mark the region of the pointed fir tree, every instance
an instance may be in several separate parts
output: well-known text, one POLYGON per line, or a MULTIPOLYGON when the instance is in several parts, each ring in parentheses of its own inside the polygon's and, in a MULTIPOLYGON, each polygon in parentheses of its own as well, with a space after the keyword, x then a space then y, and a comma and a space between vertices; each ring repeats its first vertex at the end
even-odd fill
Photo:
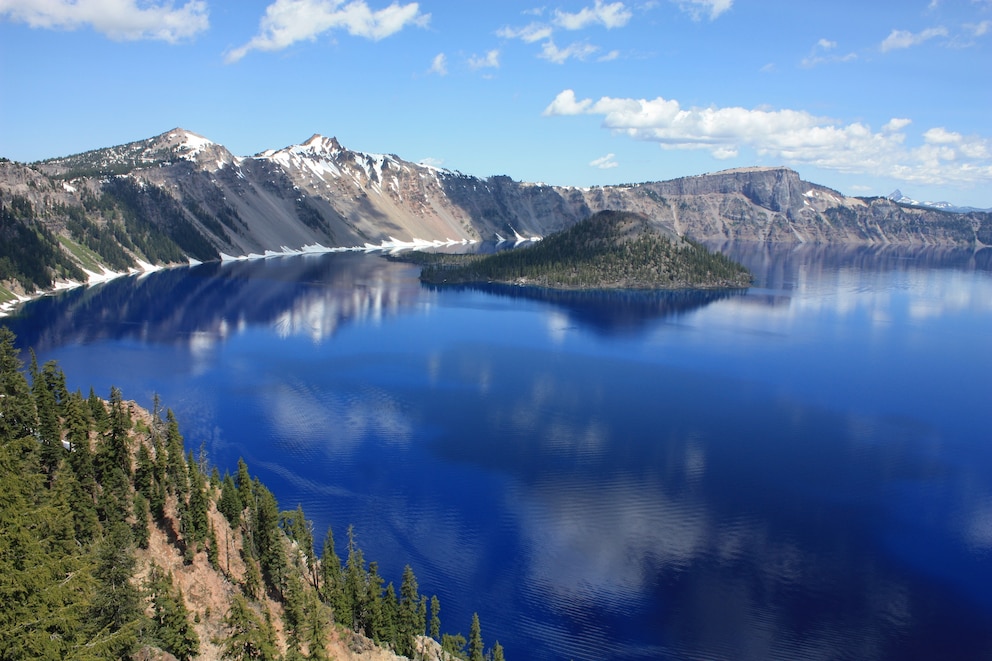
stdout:
POLYGON ((232 528, 237 528, 240 524, 243 507, 238 490, 229 474, 226 473, 221 483, 221 495, 217 505, 218 510, 226 517, 232 528))
POLYGON ((224 658, 236 661, 273 661, 278 657, 275 645, 266 622, 257 615, 245 599, 240 595, 235 595, 225 619, 225 623, 228 629, 228 636, 223 642, 224 658))
POLYGON ((440 604, 437 596, 433 595, 430 600, 430 637, 439 641, 440 637, 440 620, 439 616, 440 610, 440 604))
POLYGON ((351 616, 351 608, 346 596, 344 580, 340 558, 336 553, 333 532, 330 525, 325 536, 320 566, 321 572, 321 584, 320 589, 323 600, 331 607, 334 621, 345 625, 351 616))
POLYGON ((481 631, 480 621, 477 613, 473 613, 468 643, 469 649, 469 661, 485 661, 484 654, 484 646, 481 631))
POLYGON ((156 625, 156 637, 162 644, 162 648, 174 656, 180 661, 190 661, 200 653, 200 640, 189 618, 189 614, 181 591, 174 586, 172 575, 153 564, 149 573, 147 588, 152 601, 153 619, 156 625))

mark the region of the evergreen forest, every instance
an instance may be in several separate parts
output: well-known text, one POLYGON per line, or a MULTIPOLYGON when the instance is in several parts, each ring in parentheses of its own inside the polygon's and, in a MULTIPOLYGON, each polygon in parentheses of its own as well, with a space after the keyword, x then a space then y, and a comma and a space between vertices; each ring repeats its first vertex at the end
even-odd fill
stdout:
POLYGON ((0 661, 64 659, 87 661, 107 659, 210 659, 267 660, 390 658, 390 654, 411 659, 502 661, 505 653, 498 642, 486 648, 477 614, 468 625, 469 635, 442 633, 440 600, 422 594, 412 567, 406 565, 397 588, 380 574, 376 561, 367 562, 352 527, 347 529, 341 556, 332 531, 327 529, 318 555, 314 528, 300 507, 282 511, 273 495, 241 460, 233 475, 210 465, 207 456, 186 450, 176 417, 156 400, 150 412, 124 399, 120 390, 112 387, 108 398, 67 391, 65 375, 54 361, 39 366, 32 352, 26 369, 9 328, 0 327, 0 661))
POLYGON ((429 284, 498 283, 526 285, 559 289, 670 289, 747 287, 752 277, 745 268, 726 257, 690 240, 663 233, 645 216, 629 212, 602 211, 527 248, 502 251, 489 255, 457 255, 437 253, 416 253, 407 259, 422 264, 421 280, 429 284))

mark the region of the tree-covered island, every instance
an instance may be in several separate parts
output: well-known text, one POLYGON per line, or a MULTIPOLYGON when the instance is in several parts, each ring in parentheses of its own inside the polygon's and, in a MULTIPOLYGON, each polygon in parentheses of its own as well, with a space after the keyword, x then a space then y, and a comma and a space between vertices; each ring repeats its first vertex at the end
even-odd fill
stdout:
POLYGON ((642 214, 617 211, 602 211, 525 249, 510 250, 488 255, 464 255, 416 253, 404 258, 422 265, 421 281, 432 284, 499 283, 560 289, 669 289, 738 288, 750 286, 751 275, 746 268, 719 253, 711 252, 701 245, 658 227, 642 214))

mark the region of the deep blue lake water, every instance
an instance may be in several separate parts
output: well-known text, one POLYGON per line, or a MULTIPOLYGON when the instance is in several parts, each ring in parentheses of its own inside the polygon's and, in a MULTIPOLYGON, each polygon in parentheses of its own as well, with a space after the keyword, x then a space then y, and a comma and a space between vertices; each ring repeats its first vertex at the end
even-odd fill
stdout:
POLYGON ((148 407, 155 392, 176 412, 189 448, 203 447, 222 473, 243 457, 288 510, 301 502, 319 541, 332 525, 340 554, 350 522, 365 553, 397 585, 406 562, 414 568, 422 592, 440 597, 442 630, 467 634, 472 611, 479 611, 487 646, 498 638, 511 659, 992 659, 992 259, 980 252, 724 246, 757 274, 749 291, 634 295, 528 293, 517 288, 437 290, 420 286, 415 268, 371 255, 339 254, 200 266, 128 278, 39 300, 5 321, 42 361, 58 359, 72 387, 107 395, 112 384, 148 407))

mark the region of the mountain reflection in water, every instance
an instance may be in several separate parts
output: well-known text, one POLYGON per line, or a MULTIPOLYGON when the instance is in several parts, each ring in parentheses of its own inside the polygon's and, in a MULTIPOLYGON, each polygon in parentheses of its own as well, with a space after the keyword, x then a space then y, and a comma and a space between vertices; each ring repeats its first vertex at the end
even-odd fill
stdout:
POLYGON ((410 562, 424 591, 441 597, 443 629, 464 632, 478 610, 487 643, 498 639, 514 659, 854 658, 859 659, 992 658, 992 447, 988 445, 989 375, 992 371, 992 286, 987 251, 731 245, 725 250, 756 273, 756 284, 745 292, 566 293, 510 288, 430 289, 419 284, 415 267, 360 254, 198 266, 120 280, 39 300, 6 321, 41 360, 59 359, 73 387, 120 388, 146 405, 155 392, 176 411, 189 447, 203 448, 223 473, 243 457, 288 510, 301 502, 319 537, 331 525, 339 536, 353 522, 364 552, 390 581, 410 562))

